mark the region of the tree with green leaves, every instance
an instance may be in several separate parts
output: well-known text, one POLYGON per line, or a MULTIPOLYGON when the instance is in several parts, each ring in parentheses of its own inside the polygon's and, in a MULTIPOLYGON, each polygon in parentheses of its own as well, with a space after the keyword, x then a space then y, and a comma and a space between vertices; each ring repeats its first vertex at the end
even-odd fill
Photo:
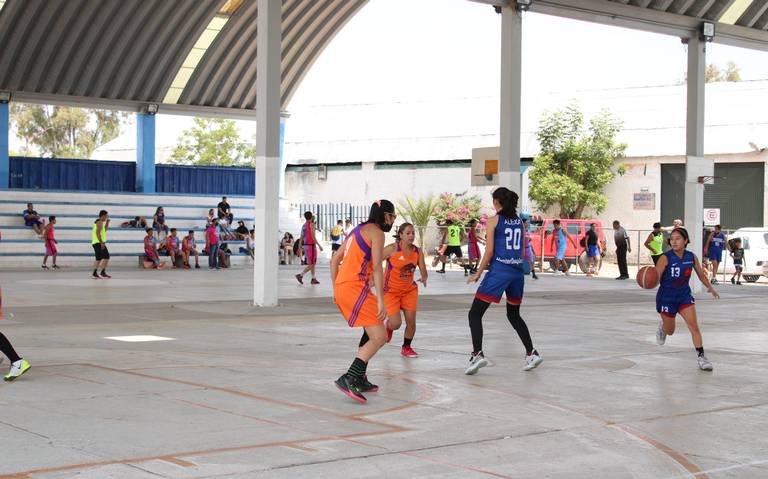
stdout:
POLYGON ((232 120, 216 118, 196 118, 192 127, 184 131, 168 162, 177 164, 223 166, 253 166, 255 162, 255 145, 242 140, 237 129, 236 123, 232 120))
POLYGON ((741 82, 740 69, 733 61, 729 61, 724 69, 721 70, 716 64, 711 64, 706 67, 705 78, 706 83, 717 82, 741 82))
POLYGON ((17 135, 23 142, 22 155, 38 155, 46 157, 89 158, 95 149, 119 136, 122 124, 126 121, 128 114, 124 112, 105 110, 91 110, 61 106, 11 103, 11 121, 17 135))
POLYGON ((556 206, 559 210, 559 218, 581 218, 588 207, 599 214, 607 205, 607 198, 602 191, 614 178, 614 161, 624 155, 627 145, 615 141, 623 123, 604 109, 590 120, 588 128, 584 129, 584 116, 577 104, 572 103, 565 108, 544 115, 540 121, 537 136, 541 150, 534 159, 530 177, 529 197, 541 208, 546 210, 556 206))
POLYGON ((435 210, 437 203, 434 196, 429 195, 418 199, 407 196, 397 204, 397 213, 401 216, 408 222, 413 224, 419 236, 419 243, 422 250, 424 250, 426 240, 425 236, 427 228, 435 210))

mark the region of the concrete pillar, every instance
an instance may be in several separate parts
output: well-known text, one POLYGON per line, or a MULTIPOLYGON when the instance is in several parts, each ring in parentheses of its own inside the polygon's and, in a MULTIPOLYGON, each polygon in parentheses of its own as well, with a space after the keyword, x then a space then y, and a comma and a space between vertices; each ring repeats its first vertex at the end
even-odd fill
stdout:
POLYGON ((10 127, 9 106, 9 102, 2 102, 0 105, 0 189, 8 189, 10 186, 10 168, 9 145, 9 131, 10 127))
MULTIPOLYGON (((695 35, 688 41, 687 83, 686 160, 686 179, 684 195, 684 224, 690 235, 691 242, 688 248, 700 257, 702 253, 703 206, 704 198, 704 185, 697 179, 702 176, 714 176, 714 170, 713 162, 704 158, 705 97, 706 42, 695 35)), ((701 292, 701 283, 694 277, 693 286, 695 292, 701 292)))
POLYGON ((139 113, 136 118, 137 132, 137 138, 136 185, 136 191, 144 193, 156 193, 155 147, 155 140, 156 122, 154 114, 139 113))
POLYGON ((279 152, 280 160, 279 183, 279 198, 285 198, 285 185, 286 161, 284 154, 284 142, 285 124, 290 115, 287 111, 280 111, 280 141, 279 152))
POLYGON ((281 40, 281 0, 258 0, 257 35, 258 54, 257 59, 257 93, 256 116, 257 123, 256 150, 255 221, 254 306, 276 306, 278 302, 278 258, 277 254, 279 214, 279 209, 280 123, 281 40))
POLYGON ((506 186, 521 195, 520 151, 521 119, 521 75, 522 53, 522 13, 517 11, 514 6, 502 7, 501 50, 500 132, 500 156, 498 177, 500 186, 506 186))

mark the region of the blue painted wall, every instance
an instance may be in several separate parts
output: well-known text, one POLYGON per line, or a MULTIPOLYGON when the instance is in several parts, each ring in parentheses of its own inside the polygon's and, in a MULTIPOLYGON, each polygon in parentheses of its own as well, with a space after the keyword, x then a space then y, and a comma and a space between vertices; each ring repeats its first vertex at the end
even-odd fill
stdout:
MULTIPOLYGON (((22 189, 127 192, 136 192, 136 163, 69 159, 10 157, 10 188, 22 189)), ((254 168, 165 165, 156 165, 156 192, 163 193, 250 196, 255 194, 255 172, 254 168)))
POLYGON ((198 166, 161 165, 156 165, 156 191, 164 193, 180 193, 251 196, 255 194, 255 168, 198 166))

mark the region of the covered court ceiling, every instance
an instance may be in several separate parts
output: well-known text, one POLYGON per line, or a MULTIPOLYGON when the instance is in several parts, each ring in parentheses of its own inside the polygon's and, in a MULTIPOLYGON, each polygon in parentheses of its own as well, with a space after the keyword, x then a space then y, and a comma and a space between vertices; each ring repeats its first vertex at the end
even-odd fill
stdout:
MULTIPOLYGON (((138 111, 148 103, 160 103, 162 111, 235 117, 251 115, 256 103, 256 0, 0 0, 0 91, 11 91, 14 100, 119 108, 138 111)), ((768 0, 533 0, 530 11, 684 37, 697 32, 703 20, 716 23, 716 42, 764 50, 768 50, 768 0)), ((281 101, 286 105, 313 63, 334 37, 369 0, 282 0, 282 26, 281 101)), ((519 0, 472 0, 500 7, 519 0)))

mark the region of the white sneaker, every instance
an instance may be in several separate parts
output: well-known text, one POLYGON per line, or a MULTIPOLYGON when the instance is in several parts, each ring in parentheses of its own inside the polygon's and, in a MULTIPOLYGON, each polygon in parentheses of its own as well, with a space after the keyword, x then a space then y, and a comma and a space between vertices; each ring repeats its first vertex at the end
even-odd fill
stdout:
POLYGON ((667 335, 664 331, 662 326, 662 322, 660 321, 658 329, 656 333, 656 341, 659 346, 664 345, 667 335))
POLYGON ((564 272, 565 276, 570 276, 570 272, 568 271, 566 271, 564 272))
POLYGON ((17 361, 11 364, 11 368, 8 374, 4 376, 4 381, 12 381, 19 377, 29 370, 31 366, 28 361, 22 358, 17 361))
POLYGON ((558 270, 553 273, 557 276, 562 276, 563 274, 563 272, 559 270, 558 270))
POLYGON ((472 375, 476 374, 479 369, 488 365, 488 361, 483 354, 481 350, 477 355, 472 354, 469 362, 469 366, 466 368, 465 373, 467 375, 472 375))
POLYGON ((704 371, 711 371, 713 370, 713 366, 712 364, 705 355, 700 355, 697 359, 699 369, 703 370, 704 371))
POLYGON ((525 360, 526 364, 524 368, 525 372, 531 370, 535 368, 543 362, 543 359, 535 349, 531 355, 526 356, 525 360))

